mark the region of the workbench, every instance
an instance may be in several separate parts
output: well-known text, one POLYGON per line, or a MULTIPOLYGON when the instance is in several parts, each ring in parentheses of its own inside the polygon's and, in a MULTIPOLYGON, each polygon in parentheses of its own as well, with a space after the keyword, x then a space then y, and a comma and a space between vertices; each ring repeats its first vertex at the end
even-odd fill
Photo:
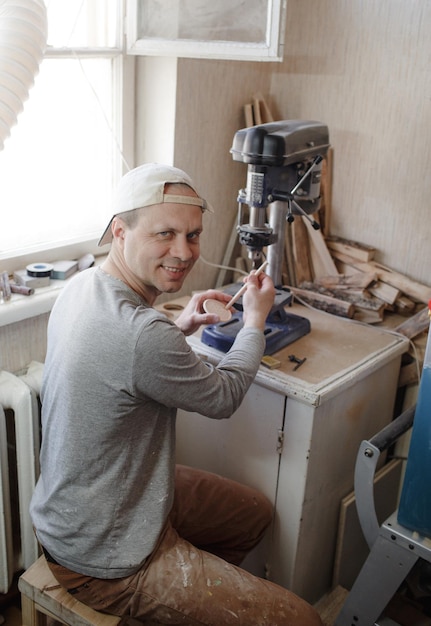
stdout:
MULTIPOLYGON (((290 589, 310 602, 315 602, 331 588, 341 499, 352 490, 355 461, 359 445, 392 420, 402 354, 408 350, 408 340, 396 334, 294 304, 287 311, 309 318, 312 332, 272 355, 281 362, 278 370, 261 367, 240 408, 227 420, 215 420, 179 410, 177 424, 177 461, 224 475, 260 489, 275 504, 274 526, 245 567, 290 589), (291 354, 306 361, 294 371, 295 363, 288 359, 291 354)), ((187 338, 193 349, 207 361, 217 363, 222 353, 203 344, 199 333, 187 338)), ((156 307, 172 317, 184 303, 184 297, 156 307)))

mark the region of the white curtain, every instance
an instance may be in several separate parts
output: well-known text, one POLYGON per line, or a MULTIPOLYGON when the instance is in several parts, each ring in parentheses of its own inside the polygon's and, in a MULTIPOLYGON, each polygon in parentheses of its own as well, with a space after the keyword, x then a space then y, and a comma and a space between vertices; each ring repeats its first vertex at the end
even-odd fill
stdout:
POLYGON ((23 109, 24 103, 28 96, 43 57, 47 40, 47 12, 43 0, 0 0, 0 151, 4 146, 4 141, 10 134, 10 129, 16 124, 18 115, 23 109))

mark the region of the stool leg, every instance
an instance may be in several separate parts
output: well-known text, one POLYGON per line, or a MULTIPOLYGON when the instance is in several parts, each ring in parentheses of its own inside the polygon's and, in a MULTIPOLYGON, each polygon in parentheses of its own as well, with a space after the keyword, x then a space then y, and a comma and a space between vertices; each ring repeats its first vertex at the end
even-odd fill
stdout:
POLYGON ((21 595, 21 599, 22 621, 23 626, 46 626, 46 616, 42 613, 37 610, 34 601, 23 595, 21 595))
POLYGON ((335 626, 373 626, 415 563, 418 559, 418 554, 409 551, 400 545, 379 535, 372 548, 370 553, 357 578, 335 622, 335 626))

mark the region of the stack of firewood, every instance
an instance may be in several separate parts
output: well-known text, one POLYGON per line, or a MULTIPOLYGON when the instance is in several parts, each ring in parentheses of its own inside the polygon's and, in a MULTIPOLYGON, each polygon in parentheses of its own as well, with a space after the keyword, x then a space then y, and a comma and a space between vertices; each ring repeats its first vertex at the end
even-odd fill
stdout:
POLYGON ((290 287, 297 299, 320 309, 342 316, 373 324, 384 321, 386 313, 393 312, 406 317, 414 317, 411 324, 417 331, 429 325, 428 313, 428 304, 431 299, 431 287, 420 283, 398 272, 375 261, 376 249, 366 244, 329 235, 329 224, 331 205, 332 171, 332 149, 330 149, 324 160, 321 189, 322 195, 320 209, 315 217, 322 227, 316 231, 306 218, 297 216, 292 224, 286 230, 283 282, 290 287))
MULTIPOLYGON (((375 261, 374 258, 375 250, 369 246, 352 241, 347 241, 337 237, 326 237, 320 232, 307 228, 308 242, 301 238, 302 256, 309 254, 304 273, 304 266, 296 257, 287 277, 294 280, 287 281, 297 298, 315 307, 338 315, 355 319, 371 324, 382 322, 387 312, 393 312, 405 316, 411 316, 422 310, 431 298, 431 287, 420 283, 375 261)), ((293 241, 294 251, 297 242, 293 241)), ((295 218, 298 222, 304 218, 295 218)))

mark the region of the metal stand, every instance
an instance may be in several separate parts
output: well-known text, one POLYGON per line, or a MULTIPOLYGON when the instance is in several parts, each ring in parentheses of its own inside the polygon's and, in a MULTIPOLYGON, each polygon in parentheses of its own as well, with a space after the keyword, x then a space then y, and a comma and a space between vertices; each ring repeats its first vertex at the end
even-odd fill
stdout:
POLYGON ((358 514, 362 530, 370 548, 370 553, 359 574, 333 626, 374 626, 387 605, 418 559, 423 559, 431 563, 431 543, 430 538, 425 537, 398 524, 396 511, 379 527, 375 510, 373 489, 375 468, 381 452, 387 449, 405 432, 410 428, 413 422, 415 407, 411 407, 370 440, 362 442, 357 458, 355 472, 355 491, 358 514))

